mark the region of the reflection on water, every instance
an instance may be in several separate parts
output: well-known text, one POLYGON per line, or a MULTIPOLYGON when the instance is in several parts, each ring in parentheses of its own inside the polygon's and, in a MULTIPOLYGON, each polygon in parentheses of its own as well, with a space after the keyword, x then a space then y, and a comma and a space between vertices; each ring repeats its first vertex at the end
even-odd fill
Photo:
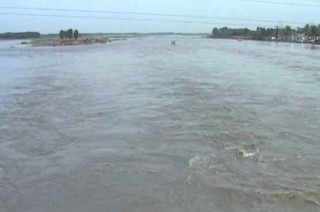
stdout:
POLYGON ((318 48, 310 45, 243 41, 211 40, 176 36, 177 46, 170 46, 171 37, 150 38, 117 42, 107 45, 47 48, 11 48, 12 43, 0 42, 0 211, 50 212, 63 211, 93 212, 110 211, 150 212, 157 211, 319 211, 320 207, 320 139, 320 92, 319 53, 318 48))

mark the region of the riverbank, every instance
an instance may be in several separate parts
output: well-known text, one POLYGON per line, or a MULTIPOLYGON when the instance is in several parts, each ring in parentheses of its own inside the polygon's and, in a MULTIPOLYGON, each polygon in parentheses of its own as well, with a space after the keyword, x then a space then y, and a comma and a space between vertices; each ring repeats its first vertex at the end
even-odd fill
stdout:
POLYGON ((38 39, 32 40, 30 44, 35 47, 46 46, 69 46, 84 45, 101 44, 105 44, 113 41, 107 38, 82 38, 77 40, 61 39, 38 39))

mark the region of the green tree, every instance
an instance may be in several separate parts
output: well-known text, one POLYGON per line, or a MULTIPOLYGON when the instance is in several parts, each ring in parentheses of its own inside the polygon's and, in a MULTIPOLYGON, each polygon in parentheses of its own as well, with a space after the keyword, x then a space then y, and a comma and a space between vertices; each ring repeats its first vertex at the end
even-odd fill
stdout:
POLYGON ((228 29, 228 27, 223 27, 219 29, 219 31, 221 35, 221 36, 225 37, 229 37, 230 35, 231 30, 228 29))
POLYGON ((64 38, 66 33, 65 32, 64 30, 60 30, 59 35, 60 39, 63 39, 64 38))
POLYGON ((66 37, 69 39, 72 39, 73 37, 73 29, 68 29, 66 33, 66 37))
POLYGON ((263 40, 265 35, 265 28, 259 27, 257 27, 256 32, 256 36, 255 36, 257 40, 263 40))
POLYGON ((311 36, 310 33, 311 35, 310 30, 310 26, 308 23, 304 28, 304 32, 306 36, 311 36))
POLYGON ((283 30, 283 33, 285 37, 285 39, 288 39, 292 36, 293 32, 290 26, 286 26, 283 30))
POLYGON ((250 32, 248 28, 245 28, 243 32, 244 32, 244 36, 249 36, 249 32, 250 32))
POLYGON ((74 39, 77 40, 79 35, 79 33, 77 29, 75 30, 74 31, 74 39))
POLYGON ((310 28, 310 34, 309 35, 314 38, 316 37, 318 33, 318 29, 316 25, 311 25, 310 28))
POLYGON ((220 33, 219 34, 219 29, 218 28, 214 28, 212 31, 212 33, 214 37, 218 37, 220 33))
POLYGON ((275 36, 278 41, 279 35, 279 27, 277 25, 275 32, 275 36))

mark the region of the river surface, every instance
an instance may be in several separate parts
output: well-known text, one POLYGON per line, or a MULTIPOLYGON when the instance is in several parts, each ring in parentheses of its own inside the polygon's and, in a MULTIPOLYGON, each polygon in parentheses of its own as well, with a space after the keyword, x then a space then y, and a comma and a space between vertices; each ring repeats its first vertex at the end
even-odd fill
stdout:
POLYGON ((320 211, 320 48, 311 45, 225 40, 215 40, 187 37, 150 37, 116 42, 105 45, 66 47, 41 47, 19 46, 17 41, 0 41, 0 212, 191 212, 282 212, 320 211), (176 46, 169 45, 172 38, 178 42, 176 46))

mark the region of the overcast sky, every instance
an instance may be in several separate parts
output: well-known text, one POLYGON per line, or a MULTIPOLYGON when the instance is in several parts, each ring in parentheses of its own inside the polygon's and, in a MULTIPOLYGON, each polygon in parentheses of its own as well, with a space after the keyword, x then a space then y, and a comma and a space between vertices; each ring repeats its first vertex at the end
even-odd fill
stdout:
MULTIPOLYGON (((21 7, 42 7, 95 10, 122 11, 130 12, 157 13, 209 16, 231 18, 235 18, 259 20, 274 20, 276 23, 264 23, 256 21, 252 21, 248 22, 236 20, 206 19, 197 19, 173 17, 165 17, 129 15, 122 15, 69 12, 26 10, 0 9, 1 22, 0 25, 0 32, 15 31, 38 31, 42 33, 55 33, 61 29, 72 28, 76 28, 83 32, 210 32, 214 26, 222 26, 227 25, 234 27, 243 27, 231 24, 238 24, 252 28, 258 25, 263 26, 268 26, 280 24, 284 25, 288 23, 320 23, 320 4, 317 0, 291 0, 287 6, 283 5, 251 2, 240 0, 14 0, 6 1, 4 0, 0 2, 0 7, 8 6, 21 7), (39 17, 17 16, 8 15, 8 13, 41 14, 51 14, 65 16, 75 15, 88 16, 102 16, 126 18, 162 19, 177 20, 199 22, 209 22, 213 24, 180 23, 160 22, 152 21, 148 22, 144 21, 139 21, 96 19, 88 19, 59 17, 39 17), (319 7, 291 6, 292 3, 314 5, 318 4, 319 7)), ((283 0, 282 2, 288 1, 290 0, 283 0)))

